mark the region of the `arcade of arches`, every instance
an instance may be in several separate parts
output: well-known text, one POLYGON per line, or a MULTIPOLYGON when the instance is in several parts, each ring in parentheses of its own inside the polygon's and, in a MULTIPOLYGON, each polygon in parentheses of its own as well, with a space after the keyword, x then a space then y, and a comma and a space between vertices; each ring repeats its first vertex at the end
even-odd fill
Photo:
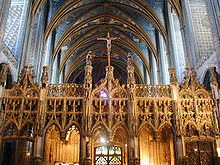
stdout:
POLYGON ((0 165, 215 165, 220 164, 220 111, 219 106, 220 88, 220 25, 220 7, 219 0, 52 0, 0 0, 0 165))

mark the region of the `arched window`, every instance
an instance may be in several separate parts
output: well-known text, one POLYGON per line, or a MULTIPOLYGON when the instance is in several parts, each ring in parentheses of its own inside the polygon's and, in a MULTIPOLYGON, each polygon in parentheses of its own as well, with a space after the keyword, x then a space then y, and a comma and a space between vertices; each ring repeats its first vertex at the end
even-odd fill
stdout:
POLYGON ((53 125, 47 130, 46 137, 45 156, 45 164, 48 165, 62 165, 71 164, 78 165, 79 163, 80 140, 80 135, 78 130, 74 125, 68 129, 65 140, 61 140, 60 136, 60 132, 58 128, 54 125, 53 125))

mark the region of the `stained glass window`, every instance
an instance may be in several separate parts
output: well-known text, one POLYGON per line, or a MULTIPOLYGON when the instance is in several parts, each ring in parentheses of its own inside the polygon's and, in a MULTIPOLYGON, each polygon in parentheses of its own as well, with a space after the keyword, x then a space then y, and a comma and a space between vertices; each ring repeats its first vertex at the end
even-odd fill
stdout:
POLYGON ((95 165, 122 165, 122 149, 121 147, 113 146, 99 146, 101 147, 96 147, 95 150, 95 165))

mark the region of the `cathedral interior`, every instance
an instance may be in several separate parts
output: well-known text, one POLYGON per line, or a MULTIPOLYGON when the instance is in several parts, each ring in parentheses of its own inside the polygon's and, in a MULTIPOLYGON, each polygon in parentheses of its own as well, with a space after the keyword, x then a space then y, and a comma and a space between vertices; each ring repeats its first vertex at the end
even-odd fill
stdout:
POLYGON ((220 108, 219 104, 220 92, 220 0, 215 0, 0 0, 0 165, 220 165, 220 108))

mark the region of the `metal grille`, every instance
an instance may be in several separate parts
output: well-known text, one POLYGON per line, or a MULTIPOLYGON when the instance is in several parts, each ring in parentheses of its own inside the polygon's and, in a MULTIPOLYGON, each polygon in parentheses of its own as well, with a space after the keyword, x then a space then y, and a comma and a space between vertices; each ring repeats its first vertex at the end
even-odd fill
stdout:
POLYGON ((189 160, 189 165, 212 165, 214 163, 213 160, 213 153, 212 144, 213 143, 209 142, 196 141, 194 142, 187 143, 187 153, 189 160))
POLYGON ((122 165, 122 149, 121 147, 113 146, 99 146, 101 147, 96 147, 95 150, 95 165, 122 165))

